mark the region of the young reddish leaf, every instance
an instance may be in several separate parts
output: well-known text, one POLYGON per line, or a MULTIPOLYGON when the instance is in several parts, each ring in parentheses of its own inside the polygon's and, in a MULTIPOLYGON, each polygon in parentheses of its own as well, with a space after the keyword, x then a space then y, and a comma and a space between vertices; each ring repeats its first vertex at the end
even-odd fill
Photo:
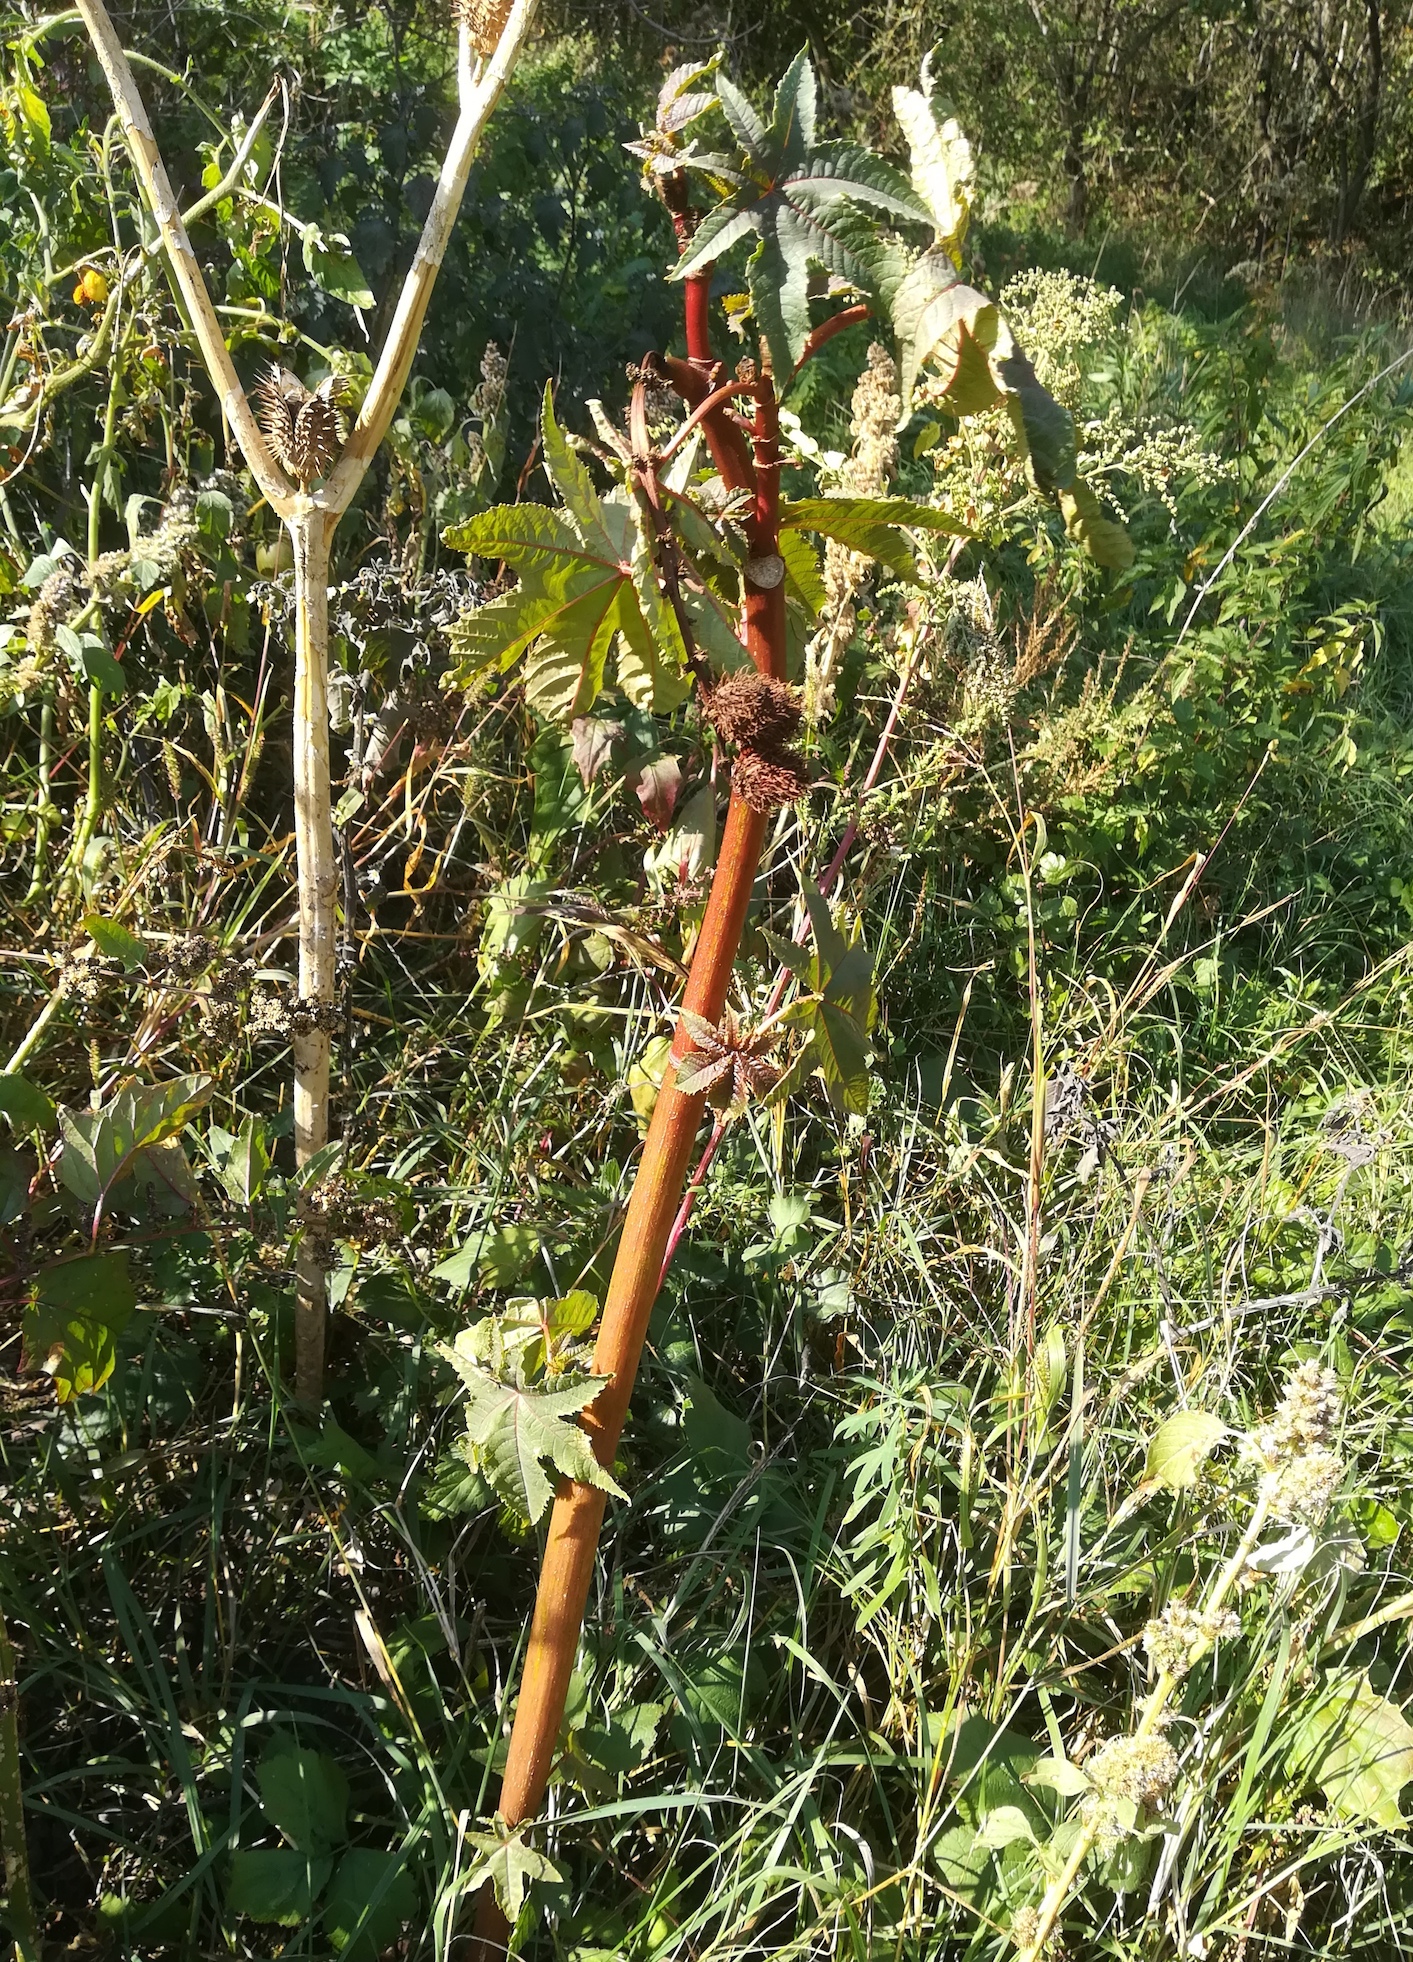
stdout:
POLYGON ((677 759, 672 755, 659 754, 638 760, 630 769, 629 782, 643 810, 658 831, 665 832, 671 823, 682 785, 682 772, 677 759))

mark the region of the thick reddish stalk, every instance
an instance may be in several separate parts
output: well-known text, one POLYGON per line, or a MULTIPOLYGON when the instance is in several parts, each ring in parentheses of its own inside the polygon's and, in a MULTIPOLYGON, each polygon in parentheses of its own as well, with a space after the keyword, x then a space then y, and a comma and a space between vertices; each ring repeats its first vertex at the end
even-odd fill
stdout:
MULTIPOLYGON (((608 1467, 617 1449, 705 1101, 675 1088, 675 1065, 692 1041, 679 1019, 670 1065, 654 1108, 605 1301, 594 1356, 594 1373, 610 1379, 582 1418, 597 1460, 608 1467)), ((562 1479, 554 1502, 500 1798, 499 1815, 513 1829, 539 1813, 551 1770, 594 1567, 605 1502, 602 1491, 562 1479)), ((758 397, 752 433, 753 462, 746 459, 738 428, 725 420, 725 404, 704 421, 709 443, 719 415, 722 453, 755 496, 747 526, 750 549, 744 604, 746 645, 761 672, 783 678, 785 650, 784 568, 779 556, 778 416, 769 378, 758 397)), ((711 890, 681 1007, 715 1025, 721 1019, 769 820, 732 795, 711 890)), ((479 1905, 474 1952, 483 1960, 505 1949, 510 1930, 489 1887, 479 1905)), ((695 324, 689 307, 689 349, 703 397, 709 390, 704 310, 695 324)))
POLYGON ((694 359, 704 358, 699 350, 707 350, 705 358, 710 360, 710 326, 709 313, 711 274, 707 271, 688 278, 685 282, 685 326, 689 356, 694 359))

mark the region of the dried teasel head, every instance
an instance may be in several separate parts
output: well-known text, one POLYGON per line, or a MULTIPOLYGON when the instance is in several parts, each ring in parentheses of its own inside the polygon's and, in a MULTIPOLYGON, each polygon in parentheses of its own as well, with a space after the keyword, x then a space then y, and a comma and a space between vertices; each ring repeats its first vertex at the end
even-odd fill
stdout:
POLYGON ((473 46, 480 55, 488 57, 494 52, 512 10, 513 0, 455 0, 453 11, 455 20, 466 25, 473 46))
POLYGON ((342 377, 329 375, 311 392, 290 370, 273 363, 257 385, 256 398, 260 425, 275 458, 305 490, 327 473, 340 449, 344 436, 341 409, 348 391, 342 377))
POLYGON ((786 684, 747 668, 727 676, 710 691, 703 703, 702 714, 725 740, 738 748, 771 751, 788 741, 800 727, 801 711, 796 692, 786 684))

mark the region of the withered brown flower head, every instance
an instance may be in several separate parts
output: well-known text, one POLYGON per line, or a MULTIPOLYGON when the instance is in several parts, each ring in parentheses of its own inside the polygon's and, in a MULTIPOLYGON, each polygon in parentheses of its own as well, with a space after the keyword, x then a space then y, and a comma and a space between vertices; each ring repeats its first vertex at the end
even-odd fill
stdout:
POLYGON ((275 458, 305 490, 328 472, 342 445, 343 432, 340 409, 347 395, 346 385, 340 376, 327 376, 312 393, 290 370, 273 363, 257 384, 256 395, 259 423, 275 458))

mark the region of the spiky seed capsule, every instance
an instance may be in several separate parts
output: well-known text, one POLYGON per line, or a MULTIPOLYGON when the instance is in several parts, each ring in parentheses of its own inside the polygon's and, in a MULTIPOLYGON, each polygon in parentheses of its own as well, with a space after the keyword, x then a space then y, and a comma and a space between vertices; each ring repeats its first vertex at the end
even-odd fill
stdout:
POLYGON ((513 0, 456 0, 454 11, 455 17, 466 24, 473 45, 481 56, 489 56, 494 52, 512 10, 513 0))
POLYGON ((790 739, 800 726, 801 712, 795 692, 788 685, 745 668, 726 677, 713 689, 703 705, 703 716, 725 740, 740 748, 771 751, 790 739))
POLYGON ((751 810, 764 814, 797 801, 808 792, 809 781, 800 763, 788 754, 766 755, 752 749, 745 749, 736 757, 732 771, 732 788, 751 810))

